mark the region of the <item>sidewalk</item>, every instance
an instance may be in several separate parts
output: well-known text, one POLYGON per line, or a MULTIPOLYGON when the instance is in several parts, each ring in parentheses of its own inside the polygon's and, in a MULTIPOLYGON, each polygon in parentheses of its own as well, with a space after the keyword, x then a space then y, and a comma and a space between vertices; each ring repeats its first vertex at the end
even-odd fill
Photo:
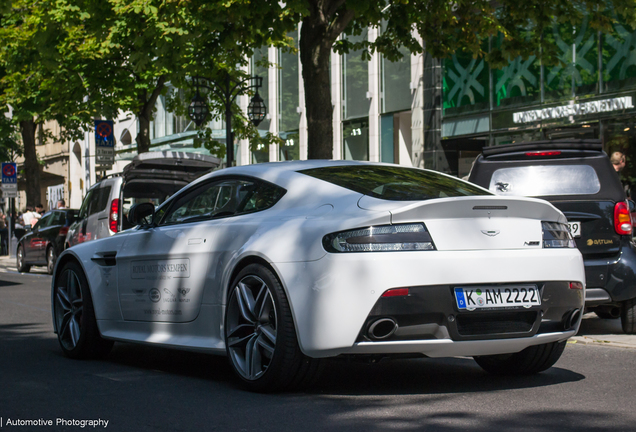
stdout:
MULTIPOLYGON (((620 319, 612 319, 608 320, 600 319, 593 313, 587 313, 583 317, 581 326, 577 335, 569 340, 570 343, 597 345, 636 349, 636 335, 627 335, 623 333, 621 325, 620 319)), ((16 266, 16 259, 5 256, 0 256, 0 279, 2 272, 18 273, 16 266)), ((31 267, 30 274, 43 275, 47 275, 46 267, 31 267)))
MULTIPOLYGON (((4 255, 6 256, 0 256, 0 273, 5 272, 17 273, 17 265, 15 257, 9 258, 11 257, 4 255)), ((48 275, 47 271, 45 266, 32 266, 29 273, 40 275, 48 275)))

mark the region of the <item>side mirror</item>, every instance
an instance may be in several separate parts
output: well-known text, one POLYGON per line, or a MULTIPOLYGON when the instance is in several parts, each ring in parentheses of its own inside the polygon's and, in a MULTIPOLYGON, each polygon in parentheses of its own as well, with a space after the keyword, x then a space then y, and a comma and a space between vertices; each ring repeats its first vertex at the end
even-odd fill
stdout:
POLYGON ((128 221, 134 226, 140 225, 147 224, 146 218, 150 217, 151 221, 154 215, 155 208, 154 204, 150 203, 140 203, 132 206, 129 212, 128 217, 128 221))

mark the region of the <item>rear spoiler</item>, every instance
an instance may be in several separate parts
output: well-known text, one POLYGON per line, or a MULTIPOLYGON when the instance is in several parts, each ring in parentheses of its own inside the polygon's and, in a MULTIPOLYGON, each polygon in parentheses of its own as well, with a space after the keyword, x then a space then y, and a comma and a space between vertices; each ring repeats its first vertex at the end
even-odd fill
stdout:
POLYGON ((549 140, 524 143, 484 147, 482 152, 484 157, 489 157, 489 156, 528 151, 547 150, 585 150, 602 152, 603 148, 601 140, 593 139, 581 139, 577 140, 565 139, 563 140, 549 140))

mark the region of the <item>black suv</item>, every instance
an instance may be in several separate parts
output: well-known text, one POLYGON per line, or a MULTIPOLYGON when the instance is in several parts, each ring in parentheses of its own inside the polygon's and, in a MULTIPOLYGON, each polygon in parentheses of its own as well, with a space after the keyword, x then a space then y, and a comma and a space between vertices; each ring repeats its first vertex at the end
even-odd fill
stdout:
POLYGON ((624 332, 636 335, 636 253, 632 235, 630 207, 620 180, 599 140, 560 140, 556 141, 540 141, 531 143, 485 147, 475 162, 468 180, 490 190, 497 195, 529 196, 547 200, 564 213, 568 220, 571 232, 584 259, 586 275, 586 309, 595 312, 601 318, 621 318, 624 332))

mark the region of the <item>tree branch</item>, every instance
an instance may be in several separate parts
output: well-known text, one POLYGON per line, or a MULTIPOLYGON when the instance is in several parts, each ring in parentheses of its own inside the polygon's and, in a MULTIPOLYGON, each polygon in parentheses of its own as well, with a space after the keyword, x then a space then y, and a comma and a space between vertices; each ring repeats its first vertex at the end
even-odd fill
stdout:
POLYGON ((339 35, 340 35, 355 16, 355 12, 351 10, 346 10, 339 14, 333 22, 329 26, 326 33, 326 37, 328 40, 335 41, 339 35))

